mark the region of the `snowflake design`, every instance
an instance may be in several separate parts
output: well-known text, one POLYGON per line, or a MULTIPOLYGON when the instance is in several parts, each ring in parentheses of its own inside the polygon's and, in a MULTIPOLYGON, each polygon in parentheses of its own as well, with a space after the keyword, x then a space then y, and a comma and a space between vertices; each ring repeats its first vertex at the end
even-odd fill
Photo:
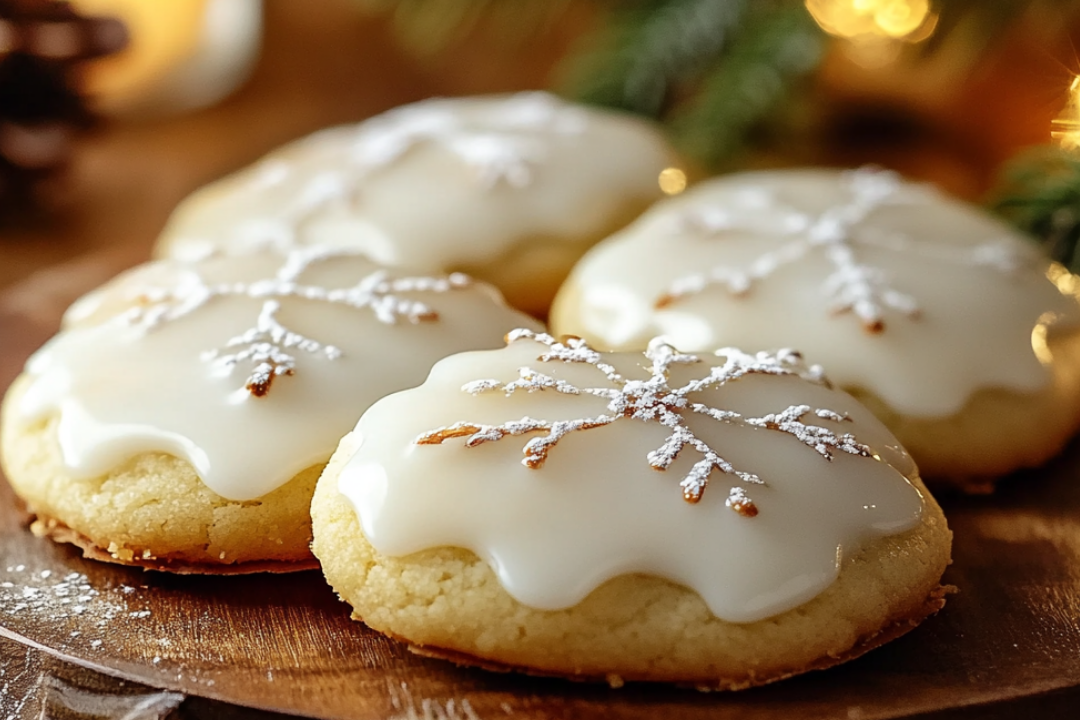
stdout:
MULTIPOLYGON (((359 124, 348 142, 342 168, 322 170, 306 181, 301 189, 272 217, 249 218, 238 225, 236 240, 243 246, 288 249, 302 242, 307 224, 320 214, 336 206, 347 208, 358 201, 364 179, 372 172, 394 163, 413 147, 425 143, 438 144, 457 156, 472 170, 479 185, 487 190, 503 183, 518 190, 531 184, 534 167, 545 160, 551 143, 543 133, 565 136, 582 133, 588 121, 583 109, 571 106, 544 92, 520 93, 483 110, 482 120, 466 120, 458 108, 448 107, 440 100, 426 101, 397 108, 359 124)), ((258 195, 289 180, 294 171, 290 162, 273 156, 260 163, 245 184, 245 191, 258 195)), ((335 149, 341 132, 331 130, 324 136, 335 149)), ((315 146, 322 139, 317 134, 307 142, 315 146)))
POLYGON ((561 135, 580 134, 587 123, 583 111, 565 105, 547 93, 535 92, 516 95, 485 111, 484 129, 474 129, 462 113, 437 101, 422 102, 390 111, 363 124, 352 148, 351 159, 361 167, 370 170, 391 164, 417 144, 431 142, 443 146, 476 171, 476 178, 481 186, 490 188, 503 181, 515 189, 527 186, 532 180, 532 166, 544 160, 548 143, 534 134, 544 130, 561 135))
MULTIPOLYGON (((660 423, 671 431, 662 445, 646 455, 647 463, 656 470, 666 471, 687 446, 702 455, 679 484, 685 501, 698 503, 714 470, 737 478, 744 483, 761 485, 765 482, 756 474, 738 469, 692 432, 685 422, 684 413, 696 413, 730 425, 767 429, 790 435, 828 461, 836 451, 869 458, 871 451, 851 434, 838 434, 824 427, 804 423, 806 416, 837 422, 848 421, 846 414, 794 404, 780 412, 753 417, 691 401, 691 394, 724 386, 748 375, 798 375, 820 384, 827 384, 818 366, 807 367, 798 353, 785 349, 773 355, 763 352, 751 355, 730 347, 715 352, 724 359, 723 365, 709 366, 709 375, 674 388, 670 384, 671 366, 703 364, 699 357, 681 352, 656 337, 643 355, 651 362, 651 376, 645 380, 631 380, 622 376, 582 339, 570 337, 561 342, 548 335, 520 329, 508 334, 507 343, 530 339, 549 348, 537 360, 541 362, 585 363, 594 366, 611 384, 606 387, 579 387, 526 366, 519 370, 519 379, 506 383, 490 378, 465 384, 461 390, 474 395, 501 390, 507 397, 517 392, 554 392, 569 395, 594 395, 608 400, 607 411, 593 417, 552 421, 527 417, 494 425, 460 422, 421 434, 414 441, 418 444, 439 444, 454 438, 466 438, 465 446, 470 448, 512 436, 541 432, 545 435, 529 440, 524 447, 522 464, 531 469, 541 468, 554 446, 570 433, 603 427, 624 420, 660 423)), ((741 485, 731 488, 726 506, 749 518, 757 514, 757 508, 741 485)))
POLYGON ((295 374, 295 351, 335 360, 344 354, 340 348, 305 336, 286 327, 276 318, 284 298, 294 298, 370 311, 381 323, 394 324, 400 321, 415 323, 438 320, 438 313, 424 302, 399 297, 396 293, 413 292, 445 292, 469 286, 472 282, 467 276, 455 273, 444 278, 416 277, 392 278, 385 269, 375 270, 350 287, 333 289, 301 282, 301 275, 313 265, 341 257, 363 257, 358 253, 344 249, 305 247, 290 252, 274 277, 249 283, 207 283, 193 270, 176 289, 144 291, 139 298, 140 304, 122 316, 127 323, 140 325, 149 331, 191 314, 215 298, 232 296, 262 300, 262 307, 252 327, 226 341, 222 347, 202 353, 202 359, 229 370, 241 365, 252 367, 244 387, 255 397, 265 397, 277 377, 295 374))
MULTIPOLYGON (((815 218, 779 204, 763 189, 746 189, 740 203, 768 213, 769 231, 793 239, 771 252, 763 253, 745 267, 717 266, 706 272, 685 276, 675 280, 655 305, 660 309, 685 297, 699 293, 713 285, 724 286, 732 295, 746 295, 759 280, 819 249, 835 270, 823 280, 822 292, 829 300, 829 311, 834 314, 851 313, 860 319, 867 330, 876 333, 884 330, 884 308, 896 310, 910 317, 917 317, 920 311, 915 298, 892 287, 885 272, 880 268, 859 262, 855 253, 859 246, 883 248, 895 252, 911 252, 941 262, 962 263, 992 267, 1006 273, 1015 271, 1019 263, 1016 252, 1005 243, 984 243, 969 249, 957 249, 920 241, 902 234, 887 234, 863 223, 879 207, 912 202, 898 194, 903 181, 894 172, 873 168, 863 168, 843 174, 851 198, 847 203, 830 208, 815 218)), ((755 232, 761 229, 744 218, 738 219, 721 208, 690 208, 676 223, 676 231, 697 231, 716 236, 732 230, 755 232)))

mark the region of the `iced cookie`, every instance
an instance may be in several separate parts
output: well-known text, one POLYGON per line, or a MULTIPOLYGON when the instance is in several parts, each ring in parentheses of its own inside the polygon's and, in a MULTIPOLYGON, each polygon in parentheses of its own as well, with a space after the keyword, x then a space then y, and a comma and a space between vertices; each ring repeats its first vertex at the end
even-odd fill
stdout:
POLYGON ((693 352, 732 344, 757 348, 797 347, 810 360, 823 364, 832 380, 873 409, 913 455, 924 477, 977 491, 991 489, 992 478, 1021 467, 1038 465, 1057 452, 1080 425, 1080 309, 1075 278, 1043 258, 1028 240, 982 211, 946 196, 927 185, 906 182, 887 170, 862 169, 853 171, 804 170, 743 173, 706 182, 654 207, 634 224, 600 244, 580 262, 560 292, 552 313, 552 332, 576 334, 605 349, 641 349, 655 334, 693 352))
POLYGON ((62 332, 32 357, 4 400, 2 433, 3 467, 13 487, 36 516, 35 531, 81 545, 89 555, 118 562, 178 571, 236 572, 311 566, 309 504, 315 481, 341 436, 350 430, 362 410, 383 395, 421 383, 436 360, 461 350, 500 346, 507 330, 528 318, 504 305, 492 288, 459 275, 429 277, 385 269, 352 252, 304 248, 285 255, 269 251, 242 257, 214 257, 197 264, 159 261, 131 271, 73 305, 62 332))
POLYGON ((853 398, 830 388, 820 372, 792 352, 750 355, 729 348, 712 355, 688 355, 656 340, 642 353, 597 353, 583 342, 518 331, 503 350, 457 354, 437 363, 425 384, 373 404, 338 449, 317 485, 312 510, 315 552, 331 585, 368 626, 409 643, 417 651, 467 664, 584 679, 664 681, 730 690, 760 684, 850 659, 914 627, 943 604, 942 574, 949 560, 951 536, 940 510, 922 486, 914 464, 883 425, 853 398))
POLYGON ((498 286, 512 305, 542 316, 570 267, 591 244, 627 223, 662 195, 658 176, 678 161, 655 127, 637 118, 568 104, 550 95, 538 92, 506 96, 430 100, 398 108, 357 125, 325 130, 276 151, 252 167, 202 189, 181 204, 166 227, 157 250, 160 255, 185 258, 197 257, 209 247, 238 251, 269 240, 283 246, 312 243, 358 246, 379 263, 436 272, 462 271, 498 286))

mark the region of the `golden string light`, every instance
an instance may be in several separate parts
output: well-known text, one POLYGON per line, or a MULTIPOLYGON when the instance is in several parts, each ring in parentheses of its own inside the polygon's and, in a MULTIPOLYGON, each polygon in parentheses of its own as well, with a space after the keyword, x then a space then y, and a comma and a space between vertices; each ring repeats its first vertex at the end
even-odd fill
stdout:
MULTIPOLYGON (((1049 337, 1052 326, 1062 319, 1056 312, 1045 312, 1039 318, 1031 333, 1031 343, 1034 354, 1041 363, 1048 365, 1053 362, 1053 354, 1049 344, 1049 337)), ((1046 272, 1046 276, 1057 288, 1062 294, 1071 295, 1080 301, 1080 276, 1073 274, 1063 265, 1053 261, 1046 272)), ((1080 86, 1080 77, 1073 82, 1071 89, 1073 98, 1075 99, 1078 86, 1080 86)), ((1076 132, 1075 127, 1072 132, 1076 132)))
POLYGON ((1040 363, 1044 365, 1051 365, 1054 360, 1053 352, 1049 345, 1049 335, 1051 326, 1061 319, 1056 313, 1048 312, 1042 314, 1039 318, 1031 333, 1031 344, 1033 352, 1040 363))
POLYGON ((837 37, 853 40, 879 38, 917 42, 924 40, 932 34, 937 22, 937 14, 932 11, 929 0, 805 0, 806 7, 820 27, 826 32, 837 37))
POLYGON ((1056 262, 1052 262, 1046 273, 1046 277, 1053 283, 1062 294, 1071 295, 1075 297, 1080 301, 1080 276, 1073 274, 1063 265, 1056 262))
POLYGON ((658 183, 661 191, 668 195, 676 195, 682 192, 687 188, 688 180, 686 173, 681 169, 674 167, 668 167, 660 172, 658 178, 658 183))
POLYGON ((1057 141, 1060 147, 1066 150, 1080 150, 1080 76, 1073 79, 1069 89, 1069 100, 1059 116, 1051 122, 1051 137, 1057 141))

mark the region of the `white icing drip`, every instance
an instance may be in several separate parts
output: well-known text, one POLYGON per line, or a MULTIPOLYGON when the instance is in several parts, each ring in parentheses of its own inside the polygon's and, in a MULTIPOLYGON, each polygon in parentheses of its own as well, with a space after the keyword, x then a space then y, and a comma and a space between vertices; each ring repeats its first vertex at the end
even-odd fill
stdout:
POLYGON ((520 324, 525 317, 503 306, 488 286, 469 283, 464 277, 428 278, 398 277, 355 254, 309 249, 284 256, 272 253, 210 259, 194 267, 171 263, 155 263, 123 276, 79 303, 79 318, 27 363, 31 380, 18 411, 27 424, 59 412, 59 436, 63 461, 73 477, 97 477, 142 452, 164 452, 188 461, 212 491, 234 500, 255 499, 275 489, 301 470, 326 460, 338 439, 374 399, 421 382, 435 361, 456 351, 500 345, 506 329, 520 324), (417 323, 431 312, 415 295, 448 290, 438 303, 438 321, 417 323), (245 362, 251 366, 247 390, 238 389, 230 370, 245 362), (293 375, 286 381, 270 384, 280 375, 293 375), (221 350, 206 350, 228 338, 221 350))
MULTIPOLYGON (((470 549, 486 560, 508 593, 526 605, 551 610, 573 606, 610 577, 638 572, 667 578, 698 592, 718 618, 746 623, 774 615, 811 599, 831 583, 844 559, 873 539, 913 528, 922 516, 922 497, 907 481, 916 468, 881 424, 852 398, 828 388, 818 375, 798 376, 805 367, 792 356, 752 356, 728 349, 723 357, 703 356, 695 360, 658 342, 644 363, 639 353, 601 354, 578 343, 559 344, 545 336, 522 332, 503 350, 460 354, 440 361, 422 386, 384 398, 367 411, 341 449, 347 456, 337 486, 356 510, 365 536, 383 555, 400 556, 443 545, 470 549), (462 418, 509 435, 543 421, 546 428, 613 413, 610 385, 621 387, 651 385, 670 407, 680 403, 672 395, 694 386, 693 398, 681 407, 625 408, 654 421, 616 422, 564 437, 539 470, 522 464, 520 445, 483 436, 472 447, 455 441, 429 447, 414 444, 433 427, 451 427, 462 418), (732 467, 751 467, 768 483, 734 487, 727 494, 708 492, 696 504, 686 503, 641 455, 663 444, 674 430, 658 419, 665 412, 680 414, 685 430, 710 448, 723 448, 732 467), (829 463, 808 453, 806 440, 739 422, 719 422, 690 408, 690 402, 731 412, 731 418, 767 418, 771 408, 786 407, 794 419, 806 408, 830 408, 816 419, 834 439, 849 430, 870 455, 836 452, 829 463), (526 369, 545 361, 544 379, 526 369), (709 382, 713 374, 738 381, 709 382)), ((683 453, 669 467, 678 476, 687 476, 701 457, 683 453)))
MULTIPOLYGON (((743 268, 719 264, 707 272, 680 277, 671 283, 668 293, 658 301, 664 307, 687 295, 699 293, 712 285, 722 285, 735 295, 746 294, 759 281, 771 275, 780 267, 799 260, 812 250, 819 249, 835 270, 822 281, 822 294, 829 300, 827 308, 831 314, 853 313, 870 329, 877 331, 884 327, 884 308, 893 309, 912 317, 918 314, 919 306, 915 297, 893 288, 885 270, 857 261, 855 250, 858 245, 869 245, 894 251, 915 253, 935 262, 965 263, 992 267, 1004 272, 1014 272, 1021 259, 1005 242, 987 243, 959 251, 920 241, 901 233, 881 235, 864 226, 867 220, 877 209, 887 205, 916 205, 920 196, 900 195, 901 180, 894 172, 871 168, 844 172, 843 181, 851 196, 847 202, 829 208, 814 218, 780 203, 768 192, 760 188, 753 191, 745 205, 770 216, 767 220, 771 230, 796 239, 773 250, 763 253, 743 268)), ((672 224, 677 232, 702 232, 718 235, 735 230, 756 230, 754 221, 744 223, 723 208, 699 206, 690 208, 672 224)), ((735 201, 746 200, 745 190, 735 201)))
POLYGON ((536 470, 541 467, 556 444, 570 433, 599 428, 626 419, 659 423, 671 431, 661 446, 646 455, 649 466, 665 472, 688 445, 702 456, 679 483, 686 501, 699 502, 714 469, 748 483, 765 484, 759 475, 739 470, 690 430, 683 417, 683 411, 701 414, 723 423, 766 429, 788 434, 830 461, 834 450, 868 458, 870 450, 849 434, 839 435, 824 427, 804 424, 803 419, 808 413, 833 422, 844 422, 848 417, 828 409, 813 409, 807 405, 791 405, 781 412, 752 417, 688 400, 690 395, 725 385, 750 374, 795 375, 825 383, 819 367, 807 367, 798 354, 786 349, 773 356, 763 352, 752 356, 734 348, 723 348, 715 354, 726 359, 722 365, 711 367, 709 375, 677 387, 670 386, 671 365, 700 365, 701 358, 679 352, 660 338, 653 339, 644 355, 651 363, 651 376, 645 381, 625 379, 582 340, 570 337, 564 344, 549 336, 518 328, 507 337, 509 342, 531 340, 550 348, 537 359, 542 362, 586 363, 598 369, 614 387, 578 387, 525 366, 519 369, 519 379, 505 384, 491 379, 467 382, 461 390, 474 395, 501 389, 507 397, 520 390, 530 393, 549 390, 569 395, 589 394, 607 399, 606 413, 590 417, 556 421, 537 420, 528 417, 494 426, 461 421, 417 436, 416 444, 440 444, 451 438, 466 437, 465 447, 473 447, 502 438, 541 431, 546 434, 525 444, 523 465, 536 470))
MULTIPOLYGON (((675 198, 661 202, 631 226, 593 249, 575 268, 552 312, 552 332, 582 336, 598 348, 621 350, 641 349, 656 334, 689 351, 705 351, 725 345, 761 348, 798 347, 808 358, 827 367, 831 379, 842 387, 870 391, 898 413, 924 418, 954 415, 979 388, 1002 388, 1022 394, 1044 389, 1050 375, 1033 352, 1032 331, 1048 311, 1055 318, 1054 333, 1080 326, 1080 311, 1076 299, 1059 291, 1044 275, 1048 264, 1028 240, 979 210, 938 193, 928 186, 900 181, 889 193, 866 191, 866 197, 879 199, 874 211, 848 230, 842 247, 857 255, 855 264, 887 273, 875 292, 897 291, 890 299, 896 310, 867 295, 877 311, 863 313, 886 324, 885 332, 867 333, 861 322, 842 322, 823 311, 823 283, 838 272, 828 244, 812 245, 807 234, 816 221, 852 204, 851 175, 826 170, 793 170, 736 174, 702 183, 675 198), (742 295, 726 292, 690 293, 659 309, 654 301, 695 270, 712 267, 738 269, 727 289, 753 289, 742 295), (746 207, 748 188, 756 199, 771 198, 767 210, 746 207), (918 307, 919 319, 908 322, 905 313, 918 307), (918 301, 905 306, 903 296, 918 301)), ((863 210, 849 210, 846 219, 864 216, 863 210)), ((860 177, 896 179, 864 172, 860 177)))

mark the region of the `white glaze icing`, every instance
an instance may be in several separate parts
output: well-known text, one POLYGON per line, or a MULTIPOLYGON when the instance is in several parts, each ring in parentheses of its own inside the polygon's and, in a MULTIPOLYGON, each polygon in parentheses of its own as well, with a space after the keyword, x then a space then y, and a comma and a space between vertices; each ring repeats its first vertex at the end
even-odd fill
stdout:
POLYGON ((797 347, 843 387, 868 389, 902 414, 925 417, 954 415, 980 387, 1033 392, 1045 386, 1050 376, 1032 348, 1032 331, 1042 322, 1065 328, 1080 324, 1080 308, 1074 298, 1059 292, 1045 276, 1049 263, 1015 231, 974 208, 947 197, 927 185, 904 182, 890 172, 865 170, 846 172, 808 170, 743 173, 709 181, 657 205, 629 227, 597 246, 580 262, 562 290, 551 319, 554 332, 579 335, 606 349, 639 349, 657 333, 691 352, 730 344, 751 347, 797 347))
POLYGON ((160 262, 141 267, 77 302, 69 313, 65 329, 27 362, 31 381, 19 407, 19 416, 26 424, 59 412, 59 439, 63 460, 74 477, 95 478, 141 452, 164 452, 188 461, 210 489, 231 500, 248 500, 267 494, 307 467, 324 461, 361 411, 380 396, 420 383, 435 360, 462 350, 498 346, 507 330, 528 319, 504 306, 491 288, 460 277, 414 278, 385 270, 353 252, 308 249, 285 254, 265 252, 242 257, 215 257, 196 264, 160 262))
POLYGON ((888 431, 854 399, 831 388, 791 356, 748 356, 730 349, 727 356, 692 358, 655 343, 649 353, 593 354, 587 348, 558 346, 522 332, 503 350, 457 354, 438 363, 423 386, 384 398, 364 413, 354 432, 357 448, 342 469, 337 485, 356 510, 365 535, 377 550, 392 557, 441 546, 464 547, 486 560, 510 595, 541 610, 571 607, 606 580, 622 574, 643 573, 670 579, 699 593, 717 617, 738 623, 769 617, 813 598, 833 581, 844 558, 871 539, 908 530, 918 524, 924 507, 921 495, 909 481, 916 468, 888 431), (774 427, 779 414, 805 405, 817 430, 774 427), (686 478, 699 477, 703 459, 715 487, 686 503, 686 478), (674 458, 669 455, 680 427, 695 439, 674 458), (512 436, 539 423, 548 423, 528 441, 512 436), (731 512, 750 498, 758 514, 731 512), (831 438, 832 445, 815 444, 813 438, 831 438))
POLYGON ((594 239, 633 206, 661 197, 658 174, 676 160, 657 131, 639 119, 575 106, 542 92, 504 96, 429 100, 396 109, 359 124, 327 129, 280 149, 252 167, 196 193, 176 210, 159 241, 158 253, 189 260, 217 247, 239 252, 270 239, 282 247, 297 243, 342 244, 360 248, 378 262, 440 272, 487 263, 528 238, 594 239))

